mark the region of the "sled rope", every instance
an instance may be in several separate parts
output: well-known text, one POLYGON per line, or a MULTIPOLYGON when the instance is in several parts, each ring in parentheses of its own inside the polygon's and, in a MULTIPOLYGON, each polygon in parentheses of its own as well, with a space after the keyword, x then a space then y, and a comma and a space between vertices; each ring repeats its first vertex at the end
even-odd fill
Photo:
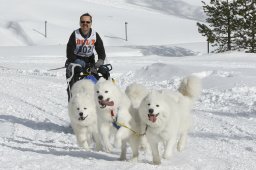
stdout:
POLYGON ((127 128, 128 129, 133 132, 136 136, 144 136, 146 133, 148 126, 149 125, 146 125, 145 132, 141 134, 142 133, 139 133, 127 126, 123 123, 121 123, 117 121, 118 117, 118 113, 117 116, 115 119, 113 118, 114 114, 113 110, 111 110, 111 116, 113 120, 113 122, 112 122, 114 127, 118 129, 121 127, 127 128))
POLYGON ((116 122, 117 125, 124 127, 128 129, 133 132, 136 136, 143 136, 147 133, 146 132, 148 126, 146 126, 145 132, 141 134, 137 132, 129 127, 122 123, 116 122))
POLYGON ((58 70, 66 68, 64 65, 63 67, 61 67, 49 69, 46 71, 51 71, 58 70))

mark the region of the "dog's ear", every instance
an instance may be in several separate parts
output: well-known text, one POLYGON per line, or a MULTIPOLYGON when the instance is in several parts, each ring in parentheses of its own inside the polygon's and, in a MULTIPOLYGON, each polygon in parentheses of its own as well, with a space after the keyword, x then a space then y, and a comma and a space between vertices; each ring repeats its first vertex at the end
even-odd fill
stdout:
POLYGON ((109 77, 106 81, 110 81, 114 84, 116 84, 116 80, 110 76, 109 77))
POLYGON ((106 79, 102 77, 101 76, 97 82, 98 83, 96 84, 101 83, 106 81, 106 79))
POLYGON ((79 97, 79 93, 75 93, 77 94, 72 95, 69 102, 72 103, 74 103, 75 99, 75 98, 79 97))
POLYGON ((70 107, 72 103, 72 106, 75 102, 75 99, 73 95, 70 99, 68 104, 69 104, 70 107))

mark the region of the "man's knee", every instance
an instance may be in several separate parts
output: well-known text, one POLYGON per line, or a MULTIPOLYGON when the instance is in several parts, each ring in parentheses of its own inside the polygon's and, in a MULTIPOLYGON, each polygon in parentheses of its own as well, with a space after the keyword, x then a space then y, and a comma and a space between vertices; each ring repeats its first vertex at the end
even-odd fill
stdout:
POLYGON ((86 62, 80 59, 77 59, 73 62, 80 65, 81 65, 82 68, 85 68, 86 66, 86 62))

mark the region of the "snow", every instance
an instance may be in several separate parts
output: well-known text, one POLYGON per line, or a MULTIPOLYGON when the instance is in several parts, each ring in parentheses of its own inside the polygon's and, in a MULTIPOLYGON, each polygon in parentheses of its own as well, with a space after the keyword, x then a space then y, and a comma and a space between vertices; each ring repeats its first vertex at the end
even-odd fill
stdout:
MULTIPOLYGON (((126 169, 175 169, 179 170, 196 169, 202 169, 206 170, 219 169, 250 170, 256 168, 256 129, 255 125, 256 121, 256 58, 255 54, 240 52, 230 52, 219 54, 206 54, 206 40, 197 33, 196 22, 203 18, 194 18, 181 16, 177 11, 166 13, 171 5, 178 7, 181 1, 191 6, 191 11, 186 7, 182 14, 191 14, 194 8, 201 4, 197 0, 169 1, 157 1, 166 5, 158 7, 152 6, 153 1, 109 0, 78 0, 74 1, 62 0, 51 1, 47 0, 23 0, 2 0, 0 8, 2 12, 0 19, 0 87, 0 169, 61 169, 65 170, 74 169, 90 169, 94 170, 103 169, 119 170, 126 169), (50 69, 63 66, 65 61, 65 45, 72 31, 78 27, 78 20, 80 15, 88 10, 93 16, 93 26, 100 34, 106 47, 107 58, 106 62, 112 64, 113 68, 111 74, 122 89, 133 82, 143 83, 148 89, 177 89, 182 78, 187 75, 194 74, 202 79, 203 87, 202 94, 193 109, 193 126, 190 132, 187 146, 183 152, 175 152, 171 160, 163 160, 161 165, 151 165, 152 158, 150 153, 140 152, 139 163, 118 160, 120 150, 116 148, 113 153, 86 151, 77 146, 75 137, 72 131, 67 111, 67 100, 65 76, 65 70, 48 71, 50 69), (128 21, 128 41, 125 41, 124 28, 124 21, 128 21), (44 20, 48 20, 48 37, 44 38, 44 20)), ((130 149, 127 157, 131 157, 130 149)))

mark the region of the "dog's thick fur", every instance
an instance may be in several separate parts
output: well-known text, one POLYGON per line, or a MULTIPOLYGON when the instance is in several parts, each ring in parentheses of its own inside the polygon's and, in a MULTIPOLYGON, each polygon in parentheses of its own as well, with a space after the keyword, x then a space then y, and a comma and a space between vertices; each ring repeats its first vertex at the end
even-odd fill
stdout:
POLYGON ((141 102, 146 95, 147 95, 149 91, 142 85, 137 83, 133 83, 128 86, 127 87, 125 91, 125 92, 131 101, 132 105, 134 108, 138 108, 139 107, 141 102))
MULTIPOLYGON (((146 126, 142 122, 138 112, 139 107, 142 101, 146 96, 149 92, 149 90, 144 86, 140 84, 136 83, 132 83, 126 88, 125 92, 129 98, 132 104, 130 108, 130 112, 135 120, 137 127, 137 129, 139 129, 138 133, 140 134, 144 134, 145 132, 146 126)), ((141 148, 147 152, 150 152, 150 147, 145 135, 140 135, 139 139, 141 148)))
POLYGON ((177 150, 180 151, 184 148, 186 142, 187 136, 188 131, 191 125, 192 117, 190 113, 192 107, 195 100, 199 97, 201 89, 201 83, 199 79, 195 76, 191 76, 184 79, 181 83, 179 88, 179 92, 172 92, 167 90, 161 91, 153 91, 148 94, 143 100, 139 108, 139 114, 142 120, 147 126, 146 136, 151 147, 153 158, 153 164, 160 164, 161 162, 158 147, 159 142, 163 142, 164 146, 164 150, 163 157, 167 159, 172 155, 174 146, 175 146, 178 139, 177 150))
POLYGON ((78 81, 72 86, 71 91, 71 95, 74 95, 83 93, 87 94, 92 98, 94 99, 95 97, 95 87, 94 83, 90 80, 86 79, 83 79, 78 81))
POLYGON ((97 117, 95 99, 95 88, 93 83, 89 80, 80 80, 74 84, 71 90, 72 94, 72 96, 68 104, 68 111, 72 127, 76 136, 78 145, 83 148, 87 150, 89 149, 89 142, 93 139, 95 143, 96 147, 96 150, 100 150, 101 148, 99 133, 98 134, 97 117))
POLYGON ((96 85, 96 96, 98 100, 97 108, 99 128, 99 131, 101 135, 105 151, 110 152, 112 151, 112 146, 110 140, 110 136, 113 135, 115 136, 115 146, 121 146, 121 151, 120 160, 126 160, 126 145, 127 141, 130 145, 133 153, 133 160, 137 160, 138 156, 138 137, 129 129, 137 130, 135 121, 129 111, 130 106, 131 108, 131 103, 129 99, 124 92, 122 92, 120 88, 111 80, 106 80, 100 79, 96 85), (116 122, 120 123, 130 128, 122 126, 118 129, 112 124, 116 122))

